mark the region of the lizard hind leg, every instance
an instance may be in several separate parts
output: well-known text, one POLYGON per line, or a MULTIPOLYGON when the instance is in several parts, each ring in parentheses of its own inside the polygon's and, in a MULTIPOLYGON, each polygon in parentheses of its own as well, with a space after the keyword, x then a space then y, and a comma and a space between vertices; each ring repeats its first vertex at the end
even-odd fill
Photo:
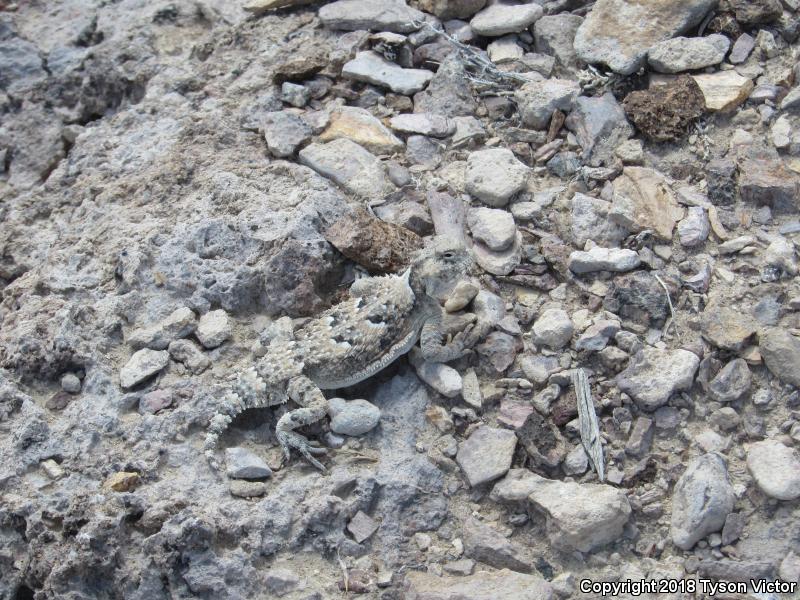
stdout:
POLYGON ((289 411, 280 418, 276 427, 276 436, 282 448, 286 460, 290 459, 290 450, 293 448, 302 454, 306 460, 319 470, 326 471, 325 467, 312 455, 324 454, 325 450, 311 445, 306 438, 293 430, 299 427, 314 423, 325 417, 327 413, 328 402, 320 390, 308 377, 302 375, 292 379, 288 384, 287 393, 294 402, 301 406, 297 409, 289 411))

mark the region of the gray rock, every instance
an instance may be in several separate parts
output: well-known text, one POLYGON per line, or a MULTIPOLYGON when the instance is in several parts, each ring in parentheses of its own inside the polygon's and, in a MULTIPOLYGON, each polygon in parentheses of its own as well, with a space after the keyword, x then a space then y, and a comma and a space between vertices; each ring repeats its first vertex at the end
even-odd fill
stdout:
POLYGON ((772 268, 777 270, 781 273, 791 277, 795 276, 798 272, 797 262, 795 256, 795 245, 784 237, 775 237, 764 251, 763 262, 764 266, 772 268))
POLYGON ((442 20, 465 19, 471 17, 485 6, 487 0, 420 0, 419 5, 422 10, 433 14, 437 17, 442 20))
POLYGON ((584 247, 587 241, 591 240, 602 246, 616 247, 627 235, 628 230, 614 222, 608 217, 613 205, 609 202, 577 192, 572 198, 571 221, 572 243, 579 247, 584 247))
POLYGON ((412 231, 422 237, 432 234, 434 230, 430 214, 426 207, 422 204, 411 201, 402 201, 402 202, 387 204, 379 206, 373 208, 375 215, 381 220, 401 226, 412 231))
POLYGON ((410 357, 411 361, 415 368, 417 374, 422 380, 439 393, 448 398, 453 398, 457 396, 461 393, 463 385, 462 378, 458 371, 447 365, 428 361, 422 359, 421 354, 414 350, 410 357))
POLYGON ((144 381, 164 369, 169 362, 169 353, 165 351, 158 351, 146 348, 136 351, 120 371, 120 384, 123 389, 131 388, 144 381))
POLYGON ((173 401, 173 395, 170 390, 158 389, 145 394, 140 398, 139 405, 139 412, 143 414, 155 414, 171 406, 173 401))
POLYGON ((391 128, 397 131, 404 133, 418 134, 433 137, 442 138, 447 137, 453 134, 455 130, 455 125, 454 121, 444 116, 436 114, 420 113, 404 113, 391 118, 390 123, 391 128))
POLYGON ((733 64, 741 64, 747 59, 755 46, 755 39, 747 33, 742 33, 736 40, 731 50, 728 60, 733 64))
POLYGON ((746 523, 746 516, 742 513, 735 513, 731 512, 726 518, 721 534, 721 542, 723 546, 731 544, 739 539, 744 530, 746 523))
POLYGON ((517 437, 512 431, 482 426, 472 433, 469 438, 460 444, 456 460, 464 473, 470 486, 475 487, 492 481, 506 474, 510 467, 517 441, 517 437))
POLYGON ((576 350, 585 350, 595 352, 600 351, 606 347, 610 339, 614 337, 620 330, 620 325, 618 321, 601 319, 588 327, 580 336, 575 345, 576 350))
POLYGON ((685 71, 696 70, 721 63, 730 47, 730 41, 726 36, 719 34, 714 34, 704 37, 694 38, 678 37, 660 42, 652 46, 648 52, 648 63, 655 70, 662 73, 677 73, 685 71))
POLYGON ((636 268, 641 264, 641 260, 637 252, 628 249, 610 248, 604 248, 597 246, 587 251, 575 251, 570 254, 568 265, 571 271, 578 274, 590 273, 600 271, 625 272, 636 268))
POLYGON ((574 46, 579 59, 592 64, 602 63, 607 65, 616 73, 630 75, 639 69, 644 63, 647 51, 658 42, 669 39, 699 24, 710 10, 716 6, 716 0, 662 0, 645 3, 640 1, 616 0, 598 0, 577 31, 574 40, 574 46))
POLYGON ((172 359, 185 365, 188 370, 194 374, 199 374, 206 370, 211 364, 211 361, 193 341, 182 339, 176 340, 170 343, 168 349, 170 355, 172 359))
POLYGON ((374 429, 380 423, 381 413, 379 408, 364 399, 356 399, 348 402, 340 398, 331 398, 328 404, 328 413, 331 418, 330 426, 332 431, 340 435, 360 436, 374 429))
POLYGON ((467 78, 467 73, 463 64, 455 53, 451 53, 448 57, 443 60, 438 70, 431 80, 427 88, 414 96, 414 111, 420 113, 430 113, 441 114, 448 117, 467 116, 474 116, 478 104, 473 95, 471 86, 467 78))
POLYGON ((711 453, 703 455, 693 460, 675 485, 672 500, 671 536, 674 544, 685 551, 691 549, 695 543, 707 535, 721 530, 729 513, 733 510, 735 498, 733 489, 729 481, 726 463, 720 455, 711 453))
POLYGON ((511 33, 516 33, 524 31, 543 15, 543 8, 536 3, 514 5, 502 3, 493 4, 476 14, 470 22, 471 29, 479 35, 492 37, 496 37, 511 33))
POLYGON ((30 90, 47 79, 48 75, 45 70, 39 50, 34 44, 19 37, 0 42, 0 86, 10 94, 21 95, 30 90))
POLYGON ((473 152, 469 154, 467 161, 465 186, 466 191, 486 204, 495 207, 503 207, 509 202, 510 198, 524 188, 530 173, 530 169, 517 159, 510 150, 503 148, 495 148, 473 152))
POLYGON ((524 574, 504 569, 496 572, 480 572, 470 576, 460 577, 441 577, 425 571, 408 571, 404 579, 404 588, 407 598, 419 600, 553 600, 555 596, 551 584, 537 575, 524 574))
POLYGON ((561 550, 587 552, 616 540, 620 537, 631 513, 631 508, 625 495, 622 491, 607 485, 595 484, 580 484, 547 479, 523 469, 514 469, 501 481, 497 483, 492 491, 491 498, 507 501, 527 501, 535 509, 545 515, 547 535, 553 547, 561 550))
POLYGON ((474 243, 472 249, 473 255, 477 264, 485 271, 494 275, 507 275, 513 271, 521 262, 522 258, 522 237, 521 233, 517 232, 514 242, 510 247, 502 251, 494 251, 478 241, 474 243))
POLYGON ((300 577, 293 571, 289 569, 277 567, 272 567, 266 573, 264 580, 264 585, 266 592, 278 598, 297 590, 301 584, 300 577))
POLYGON ((435 141, 428 137, 417 135, 412 135, 407 139, 406 146, 406 157, 409 163, 423 167, 427 170, 431 170, 437 167, 441 163, 444 147, 442 143, 435 141))
POLYGON ((308 88, 302 85, 289 82, 284 82, 281 87, 281 100, 297 108, 301 108, 305 106, 311 98, 311 90, 308 88))
POLYGON ((614 154, 616 148, 625 140, 633 135, 633 128, 627 120, 624 110, 609 91, 601 96, 591 97, 580 96, 575 101, 573 110, 568 116, 565 122, 566 127, 574 132, 583 150, 582 157, 590 165, 610 164, 616 160, 614 154))
POLYGON ((505 302, 501 297, 486 290, 480 290, 472 303, 472 307, 475 314, 482 320, 492 325, 498 324, 505 317, 505 302))
POLYGON ((701 360, 693 353, 683 349, 667 350, 647 346, 633 356, 627 368, 616 377, 616 382, 620 390, 630 395, 642 410, 652 411, 666 403, 674 392, 686 390, 690 388, 701 360))
POLYGON ((127 341, 133 348, 138 349, 146 347, 156 350, 165 350, 173 340, 184 338, 192 334, 197 327, 197 321, 194 312, 185 306, 174 311, 164 319, 155 324, 133 331, 127 341))
POLYGON ((451 147, 458 147, 470 144, 471 142, 478 143, 482 141, 486 138, 486 131, 481 122, 474 117, 469 116, 455 117, 452 119, 455 129, 451 139, 451 147))
POLYGON ((678 223, 677 230, 681 245, 685 247, 695 247, 705 242, 709 235, 710 231, 710 223, 706 211, 703 207, 689 207, 685 218, 678 223))
POLYGON ((347 524, 347 529, 351 534, 357 543, 361 544, 375 533, 381 524, 359 510, 347 524))
POLYGON ((412 23, 425 21, 425 16, 422 12, 407 6, 405 2, 399 2, 392 0, 338 0, 323 6, 319 9, 318 15, 323 24, 332 29, 351 31, 364 30, 408 33, 419 29, 412 23))
POLYGON ((344 65, 342 71, 342 76, 357 81, 367 82, 390 90, 398 94, 411 95, 423 89, 433 77, 433 72, 421 69, 406 69, 388 61, 381 55, 373 51, 362 51, 357 54, 355 58, 344 65))
POLYGON ((230 482, 229 488, 231 495, 247 499, 259 497, 266 495, 267 489, 265 483, 260 481, 234 480, 230 482))
POLYGON ((745 396, 750 390, 752 377, 748 366, 745 360, 740 358, 736 358, 727 363, 715 376, 709 383, 708 388, 708 392, 711 398, 719 402, 733 402, 745 396))
POLYGON ((504 210, 477 207, 470 209, 467 215, 467 223, 475 239, 483 243, 494 251, 502 251, 507 249, 514 243, 517 233, 517 229, 511 214, 504 210))
POLYGON ((581 161, 576 153, 571 151, 559 152, 546 163, 548 170, 554 175, 562 179, 569 179, 579 171, 582 165, 581 161))
POLYGON ((227 474, 231 479, 265 479, 272 476, 272 472, 265 461, 248 450, 240 447, 229 447, 225 451, 227 474))
POLYGON ((508 63, 518 61, 522 59, 524 54, 524 50, 518 43, 519 37, 513 33, 496 39, 487 46, 487 53, 489 58, 493 63, 498 64, 508 63))
POLYGON ((629 438, 625 446, 625 452, 635 457, 643 457, 650 449, 654 435, 654 421, 644 416, 640 416, 635 419, 629 438))
POLYGON ((62 390, 66 392, 71 394, 75 394, 80 393, 81 389, 81 382, 79 378, 73 373, 68 372, 64 374, 61 378, 60 383, 62 390))
POLYGON ((212 349, 218 347, 231 337, 232 333, 232 325, 227 313, 221 309, 210 311, 201 316, 196 328, 195 335, 203 346, 208 349, 212 349))
POLYGON ((383 164, 373 155, 362 147, 348 139, 341 138, 325 144, 312 143, 299 152, 300 162, 340 185, 347 191, 360 197, 374 200, 383 197, 397 189, 389 180, 383 164))
POLYGON ((747 463, 748 469, 762 492, 768 496, 780 500, 794 500, 800 497, 800 456, 795 449, 790 448, 775 440, 768 439, 752 444, 747 450, 747 463))
POLYGON ((532 329, 533 337, 533 341, 537 344, 541 344, 555 350, 562 348, 570 343, 574 330, 574 326, 566 311, 556 308, 552 308, 543 312, 536 320, 532 329))
POLYGON ((768 328, 759 332, 759 348, 765 363, 772 374, 785 383, 800 387, 800 340, 788 331, 782 328, 768 328))
POLYGON ((558 14, 543 16, 535 22, 533 32, 536 52, 547 54, 555 57, 559 64, 565 67, 577 67, 578 59, 573 46, 575 34, 584 19, 580 16, 567 13, 558 14))
POLYGON ((567 476, 577 476, 582 475, 588 470, 588 456, 582 444, 579 443, 567 454, 562 465, 562 469, 567 476))
POLYGON ((462 536, 465 556, 499 569, 507 568, 517 572, 528 573, 533 571, 532 564, 523 558, 523 550, 496 530, 471 516, 464 524, 462 536))
POLYGON ((275 156, 280 158, 292 156, 298 148, 311 139, 313 133, 311 127, 299 116, 286 111, 268 112, 263 121, 262 125, 268 150, 275 156))
POLYGON ((567 113, 571 111, 580 92, 580 87, 576 81, 560 79, 548 79, 548 80, 526 83, 515 92, 514 97, 519 108, 523 123, 534 129, 547 129, 554 110, 558 110, 567 113))
POLYGON ((791 551, 790 551, 781 562, 778 573, 781 580, 787 582, 795 582, 800 583, 800 556, 791 551))

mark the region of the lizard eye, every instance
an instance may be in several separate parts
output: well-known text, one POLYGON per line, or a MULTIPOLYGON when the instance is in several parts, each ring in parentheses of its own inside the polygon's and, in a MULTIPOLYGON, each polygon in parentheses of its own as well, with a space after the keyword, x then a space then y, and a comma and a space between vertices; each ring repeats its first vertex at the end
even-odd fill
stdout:
POLYGON ((447 259, 451 259, 454 258, 454 253, 452 252, 445 252, 443 256, 447 259))

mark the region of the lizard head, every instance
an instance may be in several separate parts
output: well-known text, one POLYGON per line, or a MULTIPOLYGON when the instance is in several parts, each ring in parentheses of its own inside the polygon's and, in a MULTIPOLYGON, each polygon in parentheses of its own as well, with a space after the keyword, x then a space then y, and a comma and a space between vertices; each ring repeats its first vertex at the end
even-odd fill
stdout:
POLYGON ((442 290, 454 284, 467 272, 473 261, 469 251, 460 239, 450 236, 434 236, 423 250, 418 251, 412 260, 411 267, 411 274, 412 288, 422 290, 430 296, 435 296, 442 290))

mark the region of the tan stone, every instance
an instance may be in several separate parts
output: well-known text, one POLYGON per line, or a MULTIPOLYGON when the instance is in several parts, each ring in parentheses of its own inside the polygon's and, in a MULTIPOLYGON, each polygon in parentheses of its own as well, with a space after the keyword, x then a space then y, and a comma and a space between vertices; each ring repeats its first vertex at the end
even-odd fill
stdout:
POLYGON ((104 482, 103 487, 117 492, 125 492, 130 491, 138 485, 139 481, 139 474, 135 472, 126 472, 117 472, 109 476, 104 482))
POLYGON ((319 140, 325 142, 343 138, 347 138, 376 154, 390 154, 400 151, 404 148, 403 142, 398 138, 374 116, 370 114, 367 110, 355 107, 343 107, 332 114, 330 124, 320 136, 319 140))
POLYGON ((556 596, 550 584, 539 576, 520 573, 506 569, 492 572, 479 572, 471 576, 460 577, 438 576, 426 572, 408 571, 404 580, 405 598, 419 600, 550 600, 556 596))
POLYGON ((705 99, 706 109, 711 111, 726 112, 733 110, 745 101, 749 96, 754 86, 753 82, 749 79, 740 75, 736 71, 731 70, 705 74, 693 75, 692 77, 700 88, 705 99))
POLYGON ((632 166, 624 168, 623 173, 614 182, 614 197, 609 215, 611 220, 634 232, 650 229, 654 231, 657 237, 666 241, 671 240, 675 225, 683 216, 683 211, 678 204, 675 196, 663 175, 653 169, 632 166))

